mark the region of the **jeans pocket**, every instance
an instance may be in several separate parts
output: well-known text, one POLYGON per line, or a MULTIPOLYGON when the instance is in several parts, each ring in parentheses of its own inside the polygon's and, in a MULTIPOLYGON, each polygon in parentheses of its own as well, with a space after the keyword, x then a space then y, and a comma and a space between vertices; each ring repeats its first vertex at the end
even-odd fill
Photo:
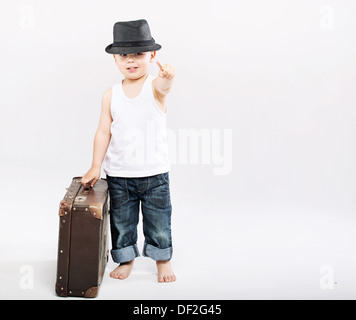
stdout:
POLYGON ((166 173, 162 173, 161 176, 163 180, 164 181, 168 183, 169 183, 169 174, 167 171, 166 173))
POLYGON ((158 185, 150 190, 148 194, 148 201, 155 206, 163 209, 169 207, 171 203, 170 198, 170 193, 169 186, 168 182, 165 182, 165 183, 158 185))
POLYGON ((111 208, 116 209, 128 201, 129 199, 128 195, 124 194, 120 194, 122 195, 116 195, 112 197, 111 198, 111 208))
POLYGON ((129 200, 129 195, 126 182, 126 179, 115 177, 111 177, 107 179, 110 196, 110 207, 114 209, 118 208, 129 200))

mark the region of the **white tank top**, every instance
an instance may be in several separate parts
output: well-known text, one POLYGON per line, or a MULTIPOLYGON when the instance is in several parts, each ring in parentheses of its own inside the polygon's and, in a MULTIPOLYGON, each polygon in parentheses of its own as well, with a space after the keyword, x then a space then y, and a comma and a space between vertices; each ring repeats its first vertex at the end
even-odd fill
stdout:
POLYGON ((149 74, 144 83, 140 93, 136 98, 128 98, 124 92, 121 82, 112 87, 111 112, 112 119, 111 130, 112 137, 103 164, 104 171, 108 176, 125 177, 141 177, 154 175, 167 172, 170 170, 166 125, 166 114, 160 109, 155 100, 152 87, 153 76, 149 74))

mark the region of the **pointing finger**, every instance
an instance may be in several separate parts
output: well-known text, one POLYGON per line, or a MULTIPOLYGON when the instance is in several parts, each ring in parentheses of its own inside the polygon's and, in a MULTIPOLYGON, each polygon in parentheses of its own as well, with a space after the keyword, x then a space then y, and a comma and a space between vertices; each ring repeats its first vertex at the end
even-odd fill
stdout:
POLYGON ((164 71, 164 69, 162 65, 157 61, 156 62, 157 64, 161 70, 162 71, 164 71))

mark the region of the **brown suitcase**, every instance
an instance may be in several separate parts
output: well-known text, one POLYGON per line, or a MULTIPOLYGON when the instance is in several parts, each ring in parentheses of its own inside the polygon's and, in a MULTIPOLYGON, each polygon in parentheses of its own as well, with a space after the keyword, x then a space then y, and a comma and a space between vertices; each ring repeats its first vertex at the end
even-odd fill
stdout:
POLYGON ((106 180, 100 178, 92 189, 85 189, 81 184, 81 177, 74 177, 72 182, 60 204, 59 213, 60 222, 59 227, 58 254, 57 267, 56 293, 61 297, 74 296, 93 298, 97 296, 108 260, 107 239, 108 211, 108 189, 106 180))

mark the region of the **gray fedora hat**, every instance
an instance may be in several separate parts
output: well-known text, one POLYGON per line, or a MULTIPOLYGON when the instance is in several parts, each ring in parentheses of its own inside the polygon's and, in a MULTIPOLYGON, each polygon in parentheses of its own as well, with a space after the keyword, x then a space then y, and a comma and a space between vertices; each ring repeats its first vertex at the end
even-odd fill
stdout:
POLYGON ((119 22, 115 23, 113 30, 113 34, 114 42, 105 48, 105 52, 112 54, 118 54, 122 53, 125 54, 142 52, 153 51, 157 51, 161 49, 161 45, 157 44, 153 38, 152 38, 149 26, 146 20, 140 19, 141 20, 119 22))

